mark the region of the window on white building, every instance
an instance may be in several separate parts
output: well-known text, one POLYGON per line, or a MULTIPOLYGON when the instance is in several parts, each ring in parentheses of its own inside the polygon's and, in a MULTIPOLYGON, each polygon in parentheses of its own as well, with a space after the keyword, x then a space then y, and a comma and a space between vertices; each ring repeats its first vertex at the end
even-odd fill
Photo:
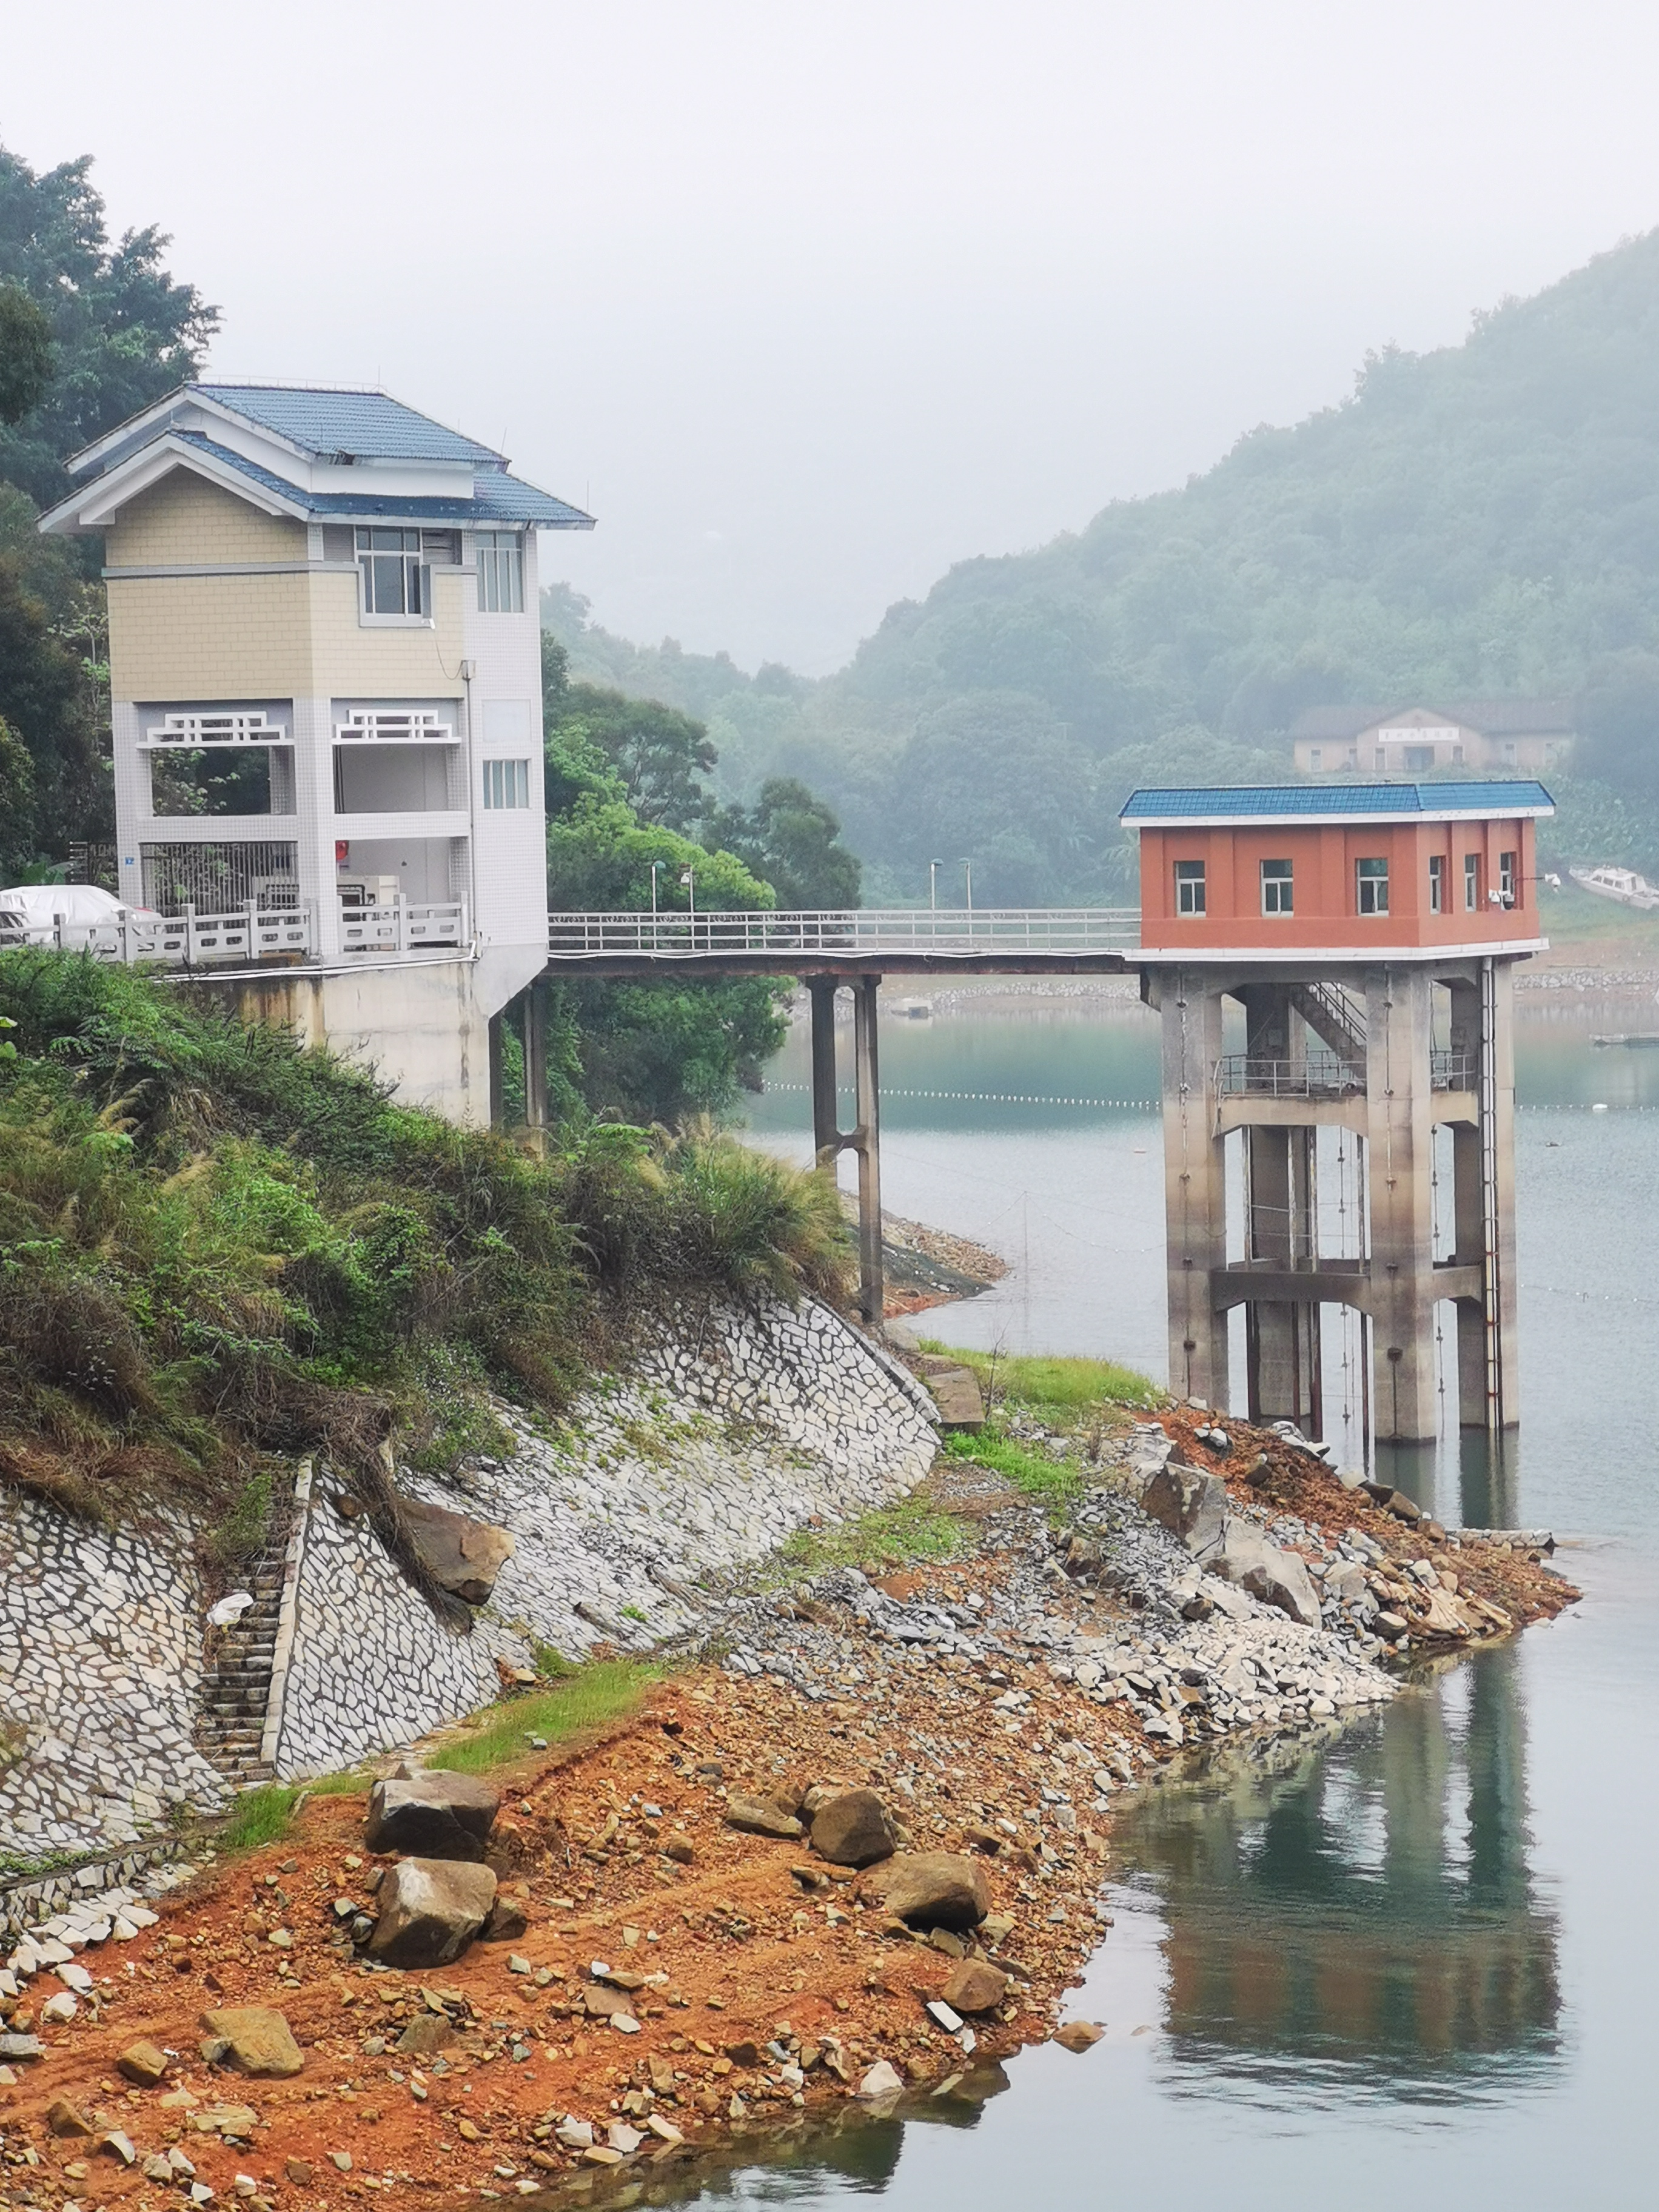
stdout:
POLYGON ((487 760, 483 764, 483 806, 488 810, 526 808, 530 805, 528 760, 487 760))
POLYGON ((476 536, 479 611, 521 613, 524 604, 523 552, 521 538, 516 532, 480 531, 476 536))
POLYGON ((356 528, 356 536, 358 563, 362 579, 362 611, 368 617, 424 620, 429 611, 429 589, 422 552, 422 533, 417 530, 374 526, 356 528))

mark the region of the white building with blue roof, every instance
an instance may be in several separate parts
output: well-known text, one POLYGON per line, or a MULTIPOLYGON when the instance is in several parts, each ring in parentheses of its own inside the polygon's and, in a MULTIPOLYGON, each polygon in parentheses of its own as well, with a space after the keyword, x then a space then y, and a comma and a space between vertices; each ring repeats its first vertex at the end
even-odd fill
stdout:
POLYGON ((472 1115, 488 1110, 486 1052, 469 1039, 543 969, 547 943, 536 532, 592 528, 589 515, 514 476, 506 457, 378 392, 202 382, 181 387, 74 457, 75 492, 41 520, 46 532, 102 534, 108 592, 118 885, 125 900, 159 913, 204 956, 225 917, 243 917, 242 945, 295 959, 319 981, 301 1025, 373 1052, 407 1093, 472 1115), (458 988, 465 1007, 460 1072, 447 1059, 458 988), (367 977, 401 970, 400 989, 368 984, 367 977))

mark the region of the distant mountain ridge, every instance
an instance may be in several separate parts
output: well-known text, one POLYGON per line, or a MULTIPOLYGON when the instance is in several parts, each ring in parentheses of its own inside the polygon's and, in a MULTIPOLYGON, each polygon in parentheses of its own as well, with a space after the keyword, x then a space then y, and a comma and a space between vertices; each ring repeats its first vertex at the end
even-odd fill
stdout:
POLYGON ((732 781, 776 772, 801 774, 840 808, 848 841, 872 865, 871 896, 922 895, 929 859, 970 857, 987 898, 1079 898, 1121 891, 1126 861, 1115 812, 1133 782, 1285 774, 1296 719, 1311 707, 1385 699, 1576 696, 1593 839, 1638 843, 1659 811, 1659 231, 1625 242, 1535 296, 1480 315, 1464 343, 1417 356, 1390 347, 1367 357, 1350 398, 1289 428, 1256 428, 1204 475, 1174 491, 1109 505, 1083 530, 1030 553, 960 562, 921 601, 896 604, 843 671, 813 685, 775 670, 749 679, 726 662, 647 653, 612 681, 696 684, 732 781))

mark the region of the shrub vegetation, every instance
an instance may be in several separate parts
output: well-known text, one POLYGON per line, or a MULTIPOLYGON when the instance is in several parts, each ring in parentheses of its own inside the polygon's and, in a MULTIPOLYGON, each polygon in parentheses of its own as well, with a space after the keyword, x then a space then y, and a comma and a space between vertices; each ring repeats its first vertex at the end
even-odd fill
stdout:
POLYGON ((118 1513, 161 1486, 212 1509, 223 1554, 240 1557, 261 1537, 273 1492, 259 1481, 264 1455, 319 1449, 350 1470, 370 1504, 396 1516, 381 1471, 381 1443, 395 1425, 403 1448, 438 1466, 493 1435, 487 1391, 555 1413, 649 1301, 694 1293, 841 1292, 846 1239, 832 1190, 701 1122, 679 1132, 574 1121, 541 1160, 497 1132, 461 1128, 396 1104, 372 1075, 193 1002, 180 988, 53 951, 0 956, 0 1480, 48 1493, 82 1512, 118 1513))

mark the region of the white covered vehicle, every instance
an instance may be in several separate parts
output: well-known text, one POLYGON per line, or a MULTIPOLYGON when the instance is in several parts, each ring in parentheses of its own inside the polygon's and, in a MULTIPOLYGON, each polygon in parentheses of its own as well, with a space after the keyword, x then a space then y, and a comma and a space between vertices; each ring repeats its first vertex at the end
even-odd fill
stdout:
POLYGON ((128 919, 155 920, 151 909, 131 907, 98 886, 82 884, 44 884, 0 890, 0 948, 18 945, 59 945, 70 949, 85 949, 94 939, 94 933, 128 919))

